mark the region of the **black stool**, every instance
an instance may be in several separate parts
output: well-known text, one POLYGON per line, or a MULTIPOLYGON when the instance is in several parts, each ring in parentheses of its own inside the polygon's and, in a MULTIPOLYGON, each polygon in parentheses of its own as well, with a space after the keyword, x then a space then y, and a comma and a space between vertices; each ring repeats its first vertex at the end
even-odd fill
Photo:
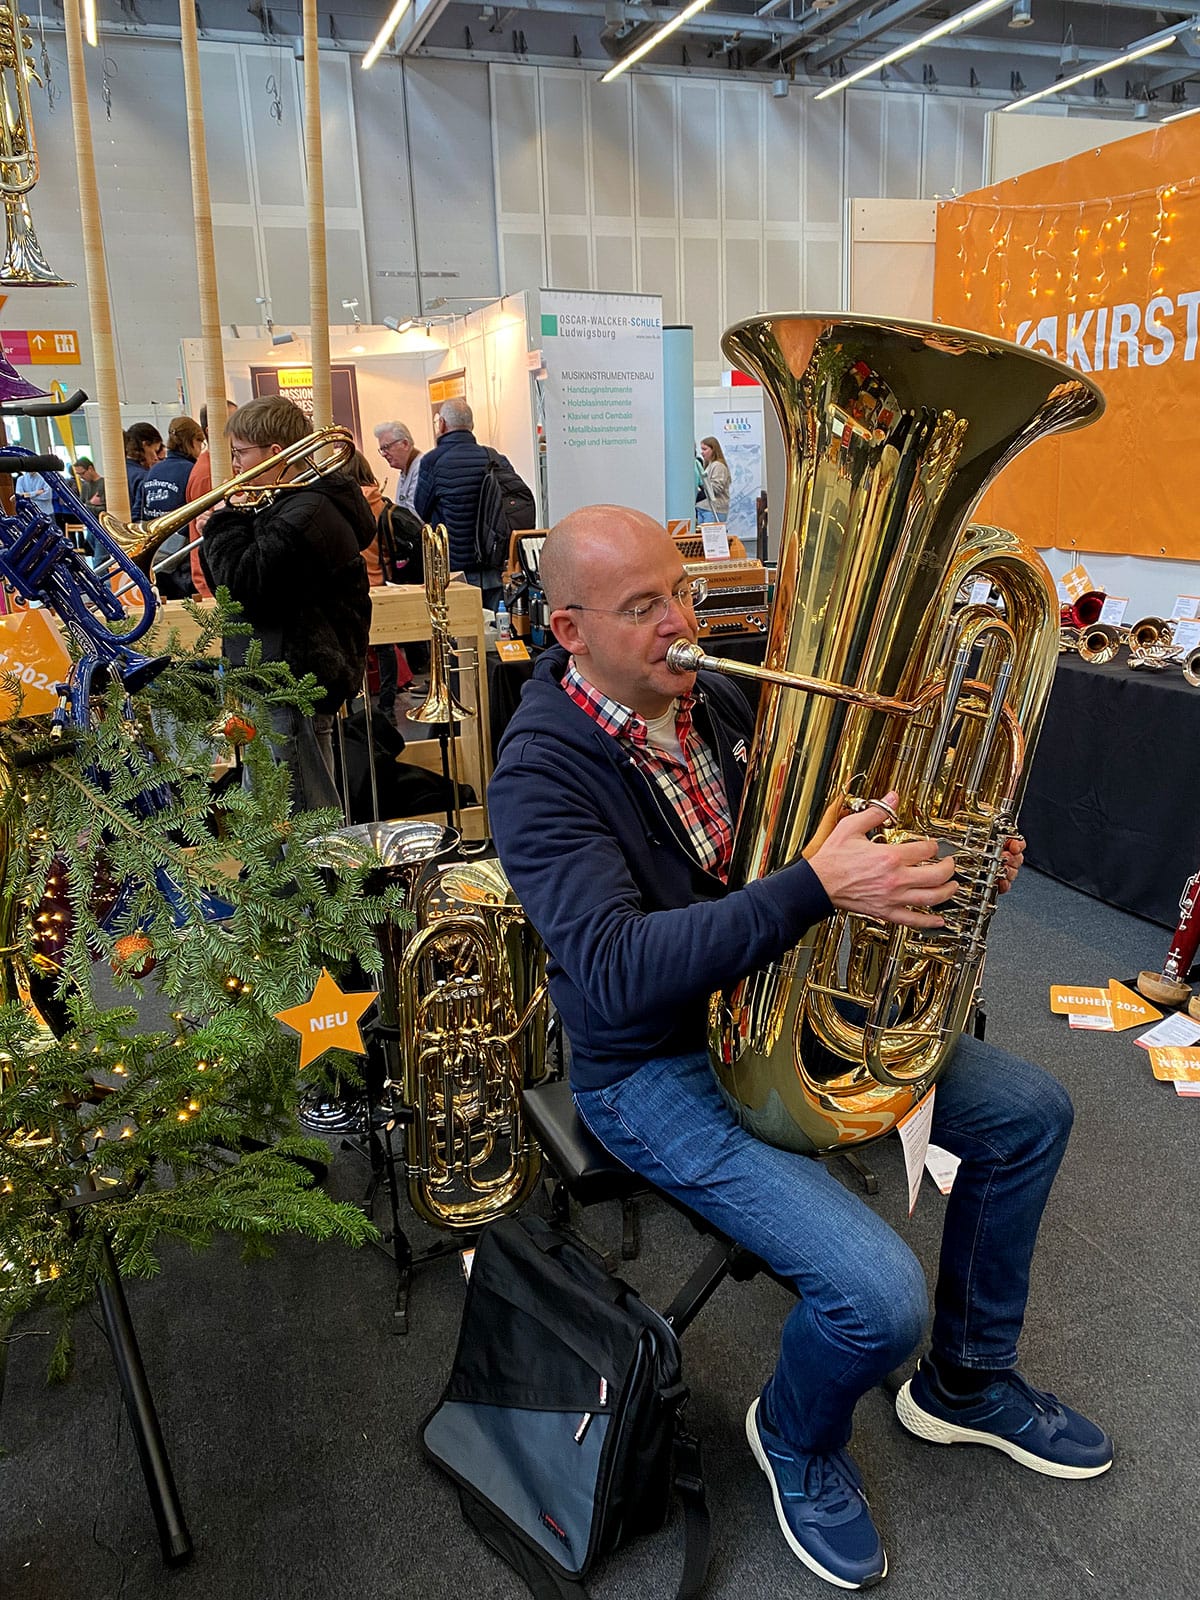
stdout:
POLYGON ((564 1226, 569 1220, 570 1199, 585 1207, 607 1200, 620 1200, 623 1214, 622 1258, 628 1260, 638 1254, 639 1234, 636 1202, 642 1195, 657 1194, 688 1219, 693 1227, 712 1242, 699 1263, 664 1313, 665 1318, 680 1336, 726 1277, 743 1282, 764 1271, 794 1294, 795 1286, 777 1275, 762 1260, 734 1242, 669 1194, 656 1189, 603 1148, 578 1117, 567 1079, 561 1079, 523 1090, 522 1101, 528 1123, 543 1150, 545 1182, 553 1221, 564 1226))

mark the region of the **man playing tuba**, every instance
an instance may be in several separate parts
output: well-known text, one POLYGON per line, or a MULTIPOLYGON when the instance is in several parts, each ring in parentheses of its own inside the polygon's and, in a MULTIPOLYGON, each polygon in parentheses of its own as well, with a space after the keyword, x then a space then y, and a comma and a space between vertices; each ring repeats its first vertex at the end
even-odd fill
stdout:
MULTIPOLYGON (((690 586, 674 543, 650 517, 618 506, 576 511, 550 531, 540 563, 558 649, 543 655, 506 734, 488 797, 494 833, 510 882, 551 953, 550 990, 572 1044, 571 1083, 582 1120, 617 1157, 766 1262, 800 1294, 784 1325, 776 1368, 745 1418, 749 1447, 770 1484, 779 1525, 795 1556, 838 1587, 870 1587, 886 1574, 887 1562, 848 1443, 857 1400, 915 1351, 929 1310, 923 1269, 899 1237, 820 1163, 747 1135, 722 1096, 705 1051, 706 996, 762 963, 779 959, 835 907, 918 929, 942 926, 937 908, 953 898, 954 859, 939 860, 933 839, 880 845, 867 837, 884 819, 877 808, 827 822, 802 858, 737 890, 724 886, 753 720, 741 691, 709 673, 675 675, 665 661, 673 641, 698 638, 690 586)), ((1112 1442, 1098 1426, 1024 1380, 1015 1367, 1037 1229, 1073 1120, 1065 1090, 1042 1070, 965 1035, 937 1087, 932 1138, 962 1159, 946 1214, 930 1348, 896 1401, 902 1425, 929 1442, 987 1444, 1036 1471, 1063 1479, 1097 1476, 1112 1464, 1112 1442)), ((1021 865, 1023 843, 1014 838, 1005 849, 1006 888, 1021 865)))

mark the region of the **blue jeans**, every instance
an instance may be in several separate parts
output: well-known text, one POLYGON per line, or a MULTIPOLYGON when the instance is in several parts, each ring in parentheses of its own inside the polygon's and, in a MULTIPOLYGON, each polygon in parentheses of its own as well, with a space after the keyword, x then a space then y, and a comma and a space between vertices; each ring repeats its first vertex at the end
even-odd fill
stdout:
MULTIPOLYGON (((929 1313, 925 1280, 919 1261, 893 1230, 816 1159, 773 1148, 740 1127, 703 1054, 651 1060, 606 1089, 576 1093, 577 1110, 596 1137, 617 1157, 755 1254, 795 1287, 801 1298, 785 1320, 777 1365, 763 1392, 766 1415, 777 1432, 799 1449, 823 1453, 846 1445, 857 1399, 913 1353, 929 1313)), ((970 1037, 964 1037, 937 1087, 931 1139, 962 1158, 945 1217, 932 1334, 933 1354, 967 1368, 1013 1368, 1027 1298, 1030 1264, 1041 1216, 1069 1135, 1073 1111, 1063 1087, 1042 1070, 970 1037)))
POLYGON ((288 768, 293 809, 299 811, 332 807, 340 809, 342 804, 334 779, 333 714, 316 713, 309 717, 302 716, 294 706, 280 705, 270 708, 272 734, 270 742, 275 762, 288 768))

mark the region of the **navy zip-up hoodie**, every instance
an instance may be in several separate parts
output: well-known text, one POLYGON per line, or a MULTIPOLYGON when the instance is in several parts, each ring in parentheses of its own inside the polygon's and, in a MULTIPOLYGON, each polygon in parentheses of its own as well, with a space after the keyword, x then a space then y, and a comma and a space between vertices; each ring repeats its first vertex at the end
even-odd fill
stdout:
MULTIPOLYGON (((502 863, 524 908, 548 947, 550 991, 572 1046, 571 1079, 575 1090, 599 1089, 628 1075, 649 1058, 700 1051, 706 1046, 706 996, 766 961, 779 958, 833 909, 815 873, 804 859, 735 891, 699 865, 681 823, 653 780, 637 770, 630 753, 561 690, 567 655, 557 647, 542 654, 503 738, 488 796, 491 825, 502 863)), ((696 684, 695 727, 717 757, 734 817, 740 804, 752 717, 742 692, 716 675, 701 673, 696 684)))

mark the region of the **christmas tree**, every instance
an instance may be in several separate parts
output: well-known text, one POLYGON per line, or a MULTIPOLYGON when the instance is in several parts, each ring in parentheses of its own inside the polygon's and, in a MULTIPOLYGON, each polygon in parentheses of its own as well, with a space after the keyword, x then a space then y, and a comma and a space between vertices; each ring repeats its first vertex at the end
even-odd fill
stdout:
MULTIPOLYGON (((72 1316, 92 1298, 104 1266, 106 1239, 123 1276, 156 1274, 164 1239, 202 1246, 220 1229, 238 1233, 248 1254, 264 1252, 273 1236, 292 1231, 359 1244, 374 1232, 359 1208, 333 1202, 313 1180, 328 1147, 301 1134, 295 1121, 297 1042, 274 1015, 307 999, 322 968, 338 973, 379 971, 375 925, 403 914, 398 886, 372 893, 368 865, 330 872, 318 841, 342 824, 336 812, 292 813, 286 769, 275 764, 266 734, 273 704, 311 710, 320 692, 311 677, 297 682, 283 664, 262 662, 253 642, 244 665, 232 668, 211 653, 219 636, 237 631, 236 611, 222 594, 215 610, 192 608, 200 636, 189 650, 167 642, 172 663, 131 699, 117 683, 94 690, 87 726, 51 741, 44 718, 0 723, 0 898, 7 987, 0 1016, 0 1317, 16 1315, 44 1295, 63 1315, 50 1373, 69 1370, 72 1316), (214 754, 235 753, 250 780, 213 787, 214 754), (138 1019, 157 991, 164 1020, 149 1028, 138 1019)), ((320 1066, 355 1077, 355 1058, 334 1052, 320 1066)))

